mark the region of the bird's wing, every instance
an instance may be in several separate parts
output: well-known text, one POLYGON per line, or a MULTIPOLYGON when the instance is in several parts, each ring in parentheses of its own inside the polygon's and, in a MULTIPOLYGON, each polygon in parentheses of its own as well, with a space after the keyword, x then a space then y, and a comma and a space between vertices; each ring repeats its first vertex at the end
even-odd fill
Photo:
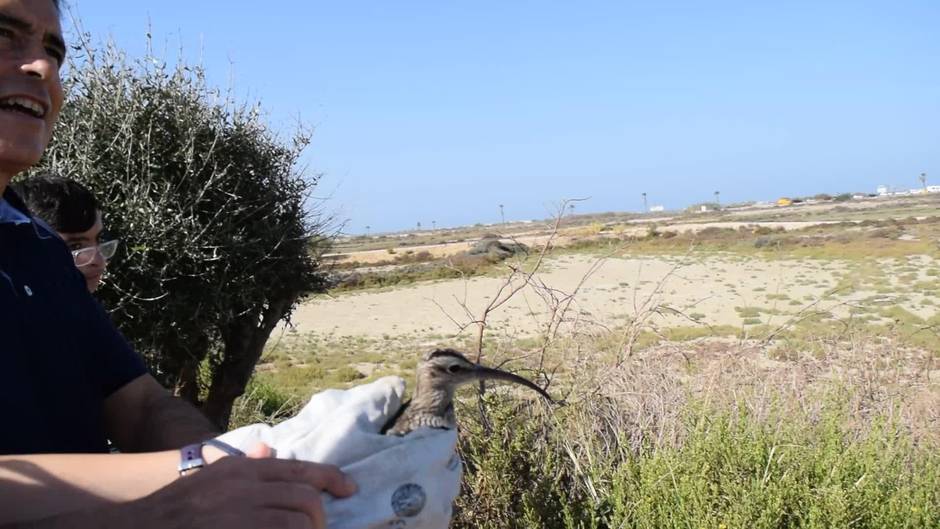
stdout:
POLYGON ((408 400, 402 403, 402 404, 394 415, 388 419, 379 432, 384 435, 387 434, 389 430, 393 428, 396 423, 403 415, 411 403, 411 399, 408 400))

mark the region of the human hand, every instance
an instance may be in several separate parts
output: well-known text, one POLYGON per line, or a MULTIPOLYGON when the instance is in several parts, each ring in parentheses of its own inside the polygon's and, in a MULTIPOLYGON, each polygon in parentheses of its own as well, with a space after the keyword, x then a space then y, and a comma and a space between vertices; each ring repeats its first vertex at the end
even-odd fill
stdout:
POLYGON ((123 506, 120 518, 126 521, 127 525, 114 525, 139 529, 200 528, 253 529, 261 528, 322 529, 327 526, 321 491, 326 492, 337 498, 347 497, 356 492, 357 486, 335 466, 292 460, 273 459, 271 448, 262 445, 249 452, 249 457, 224 457, 194 473, 181 478, 151 495, 123 506))
POLYGON ((456 453, 457 434, 455 430, 420 429, 404 437, 380 435, 381 428, 399 409, 405 388, 404 381, 397 377, 387 377, 345 390, 328 390, 314 395, 297 415, 273 427, 261 424, 246 426, 222 435, 219 439, 246 451, 261 442, 277 448, 277 457, 335 464, 356 480, 360 491, 350 498, 325 497, 323 504, 330 529, 386 529, 392 527, 407 527, 411 529, 437 529, 448 526, 452 512, 452 503, 459 491, 462 465, 456 453))

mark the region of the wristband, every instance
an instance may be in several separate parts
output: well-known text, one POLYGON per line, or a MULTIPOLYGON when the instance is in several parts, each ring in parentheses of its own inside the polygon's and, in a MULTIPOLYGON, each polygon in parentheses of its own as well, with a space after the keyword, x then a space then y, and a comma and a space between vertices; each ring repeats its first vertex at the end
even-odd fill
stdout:
POLYGON ((203 447, 207 445, 212 446, 231 456, 245 456, 244 452, 234 447, 216 439, 209 439, 199 443, 187 445, 180 449, 180 462, 178 466, 178 472, 180 476, 184 476, 187 472, 201 468, 206 465, 202 452, 203 447))

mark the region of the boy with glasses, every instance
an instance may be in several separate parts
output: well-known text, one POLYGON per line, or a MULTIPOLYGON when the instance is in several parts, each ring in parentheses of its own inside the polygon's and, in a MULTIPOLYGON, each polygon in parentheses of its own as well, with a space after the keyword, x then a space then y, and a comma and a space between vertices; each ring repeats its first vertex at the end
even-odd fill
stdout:
POLYGON ((103 218, 97 199, 89 190, 74 180, 49 174, 42 174, 12 186, 33 215, 46 222, 65 242, 71 252, 75 265, 82 274, 89 292, 95 292, 106 269, 108 261, 114 256, 118 244, 117 240, 102 240, 103 218))

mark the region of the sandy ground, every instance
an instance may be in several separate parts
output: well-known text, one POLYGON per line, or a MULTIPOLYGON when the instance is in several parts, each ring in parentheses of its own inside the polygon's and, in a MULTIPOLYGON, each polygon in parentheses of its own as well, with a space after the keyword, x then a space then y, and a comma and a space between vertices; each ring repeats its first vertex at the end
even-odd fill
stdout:
MULTIPOLYGON (((551 294, 559 299, 572 292, 587 275, 567 317, 583 327, 617 325, 653 307, 668 307, 682 313, 677 315, 668 309, 651 320, 665 327, 696 324, 688 318, 694 318, 706 324, 742 326, 747 315, 735 308, 759 307, 765 310, 758 317, 762 323, 781 324, 806 307, 831 311, 838 316, 847 316, 851 302, 877 293, 860 291, 847 296, 826 296, 851 264, 837 261, 767 260, 740 257, 676 258, 658 257, 625 259, 611 258, 601 261, 588 255, 568 255, 550 261, 537 279, 552 289, 551 294)), ((480 277, 471 279, 431 282, 385 291, 368 291, 331 297, 323 296, 305 302, 295 312, 293 322, 297 331, 335 336, 355 336, 452 335, 480 316, 504 283, 504 279, 480 277)), ((498 329, 517 335, 532 334, 544 329, 551 318, 551 296, 547 290, 526 287, 516 296, 491 314, 490 321, 498 329)), ((924 310, 911 298, 912 310, 924 316, 932 316, 933 309, 924 310)))

